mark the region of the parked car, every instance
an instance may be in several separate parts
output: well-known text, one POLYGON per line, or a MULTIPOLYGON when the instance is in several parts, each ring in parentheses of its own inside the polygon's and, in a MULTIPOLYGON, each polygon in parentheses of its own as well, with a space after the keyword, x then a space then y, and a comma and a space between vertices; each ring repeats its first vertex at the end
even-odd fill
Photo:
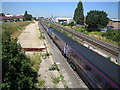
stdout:
POLYGON ((107 31, 107 27, 103 28, 99 31, 103 32, 106 32, 107 31))
POLYGON ((114 27, 112 26, 107 26, 107 29, 114 29, 114 27))

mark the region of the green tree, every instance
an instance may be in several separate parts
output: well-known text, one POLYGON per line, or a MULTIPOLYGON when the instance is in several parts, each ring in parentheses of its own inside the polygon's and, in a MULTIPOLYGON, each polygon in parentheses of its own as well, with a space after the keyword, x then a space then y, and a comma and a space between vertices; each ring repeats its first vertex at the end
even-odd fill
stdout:
POLYGON ((37 17, 33 17, 33 20, 38 21, 38 18, 37 17))
POLYGON ((82 2, 80 1, 78 4, 76 9, 75 10, 74 14, 74 18, 73 18, 76 23, 79 24, 83 25, 84 23, 84 19, 83 6, 82 2))
POLYGON ((5 14, 4 13, 0 13, 0 16, 5 16, 5 14))
POLYGON ((24 16, 28 14, 26 10, 24 16))
POLYGON ((24 52, 21 50, 21 46, 19 45, 15 39, 11 39, 10 35, 11 34, 7 32, 6 34, 5 32, 6 36, 7 37, 2 38, 2 72, 3 70, 2 75, 2 89, 5 90, 16 90, 29 89, 27 90, 34 89, 35 87, 35 85, 37 81, 36 76, 37 78, 37 73, 30 67, 31 63, 29 59, 25 56, 24 52))
POLYGON ((29 21, 27 20, 31 21, 32 19, 32 15, 27 13, 27 11, 25 11, 24 17, 24 21, 29 21))
POLYGON ((72 26, 76 25, 73 23, 75 22, 71 22, 67 25, 71 26, 72 29, 72 26))
POLYGON ((103 11, 93 10, 91 10, 91 11, 87 13, 86 19, 86 23, 88 26, 88 31, 100 31, 100 29, 106 27, 108 23, 109 19, 107 16, 107 13, 103 11))

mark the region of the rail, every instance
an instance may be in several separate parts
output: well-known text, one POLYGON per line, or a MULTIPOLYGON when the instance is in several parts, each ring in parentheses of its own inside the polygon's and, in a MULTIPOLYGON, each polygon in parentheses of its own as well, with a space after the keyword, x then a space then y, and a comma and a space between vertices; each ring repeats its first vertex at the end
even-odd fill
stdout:
MULTIPOLYGON (((98 39, 87 35, 76 31, 72 29, 70 29, 58 24, 50 22, 51 24, 55 26, 68 32, 74 35, 79 38, 84 40, 93 45, 109 53, 113 56, 114 59, 118 60, 119 59, 118 56, 120 52, 120 47, 110 44, 106 42, 102 41, 98 39)), ((46 29, 47 29, 46 25, 44 25, 46 29)))

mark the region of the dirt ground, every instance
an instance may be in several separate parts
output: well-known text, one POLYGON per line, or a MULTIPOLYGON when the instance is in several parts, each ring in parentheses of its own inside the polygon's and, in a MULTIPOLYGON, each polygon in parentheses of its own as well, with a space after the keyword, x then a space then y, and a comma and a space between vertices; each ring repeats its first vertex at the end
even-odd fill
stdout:
POLYGON ((39 39, 40 34, 38 24, 38 22, 34 22, 36 23, 32 23, 26 27, 26 28, 18 38, 18 42, 20 42, 21 46, 24 48, 40 48, 44 47, 43 41, 39 39))

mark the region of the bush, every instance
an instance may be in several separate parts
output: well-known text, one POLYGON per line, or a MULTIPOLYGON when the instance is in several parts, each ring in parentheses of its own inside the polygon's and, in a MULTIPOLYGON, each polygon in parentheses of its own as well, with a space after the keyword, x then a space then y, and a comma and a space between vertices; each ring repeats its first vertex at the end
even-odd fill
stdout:
POLYGON ((102 34, 102 36, 106 37, 106 38, 117 42, 119 46, 120 44, 120 30, 116 30, 108 29, 107 32, 102 34))
POLYGON ((11 33, 5 32, 4 36, 6 37, 2 38, 2 65, 2 86, 3 90, 5 89, 6 90, 10 89, 11 90, 18 90, 27 88, 28 89, 32 89, 36 87, 37 79, 37 72, 36 72, 30 67, 31 63, 29 59, 30 58, 27 58, 23 51, 22 52, 20 44, 17 44, 17 41, 15 39, 11 39, 10 34, 11 33))

